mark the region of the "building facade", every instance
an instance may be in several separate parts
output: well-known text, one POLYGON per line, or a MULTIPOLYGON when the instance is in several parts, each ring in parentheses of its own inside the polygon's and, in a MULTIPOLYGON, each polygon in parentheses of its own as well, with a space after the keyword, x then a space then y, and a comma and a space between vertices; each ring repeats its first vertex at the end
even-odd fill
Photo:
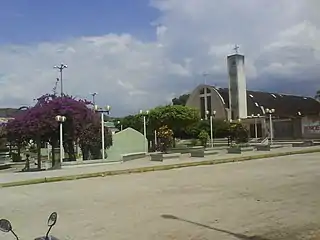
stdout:
POLYGON ((218 88, 208 85, 200 85, 194 89, 190 95, 186 105, 200 110, 201 118, 206 119, 215 112, 214 118, 229 121, 241 121, 248 129, 252 138, 264 138, 270 136, 270 117, 271 115, 272 135, 275 139, 298 139, 302 138, 311 139, 320 139, 320 102, 313 98, 307 97, 257 91, 251 91, 246 89, 246 82, 244 70, 244 56, 239 54, 235 54, 227 57, 227 61, 229 78, 229 88, 218 88), (274 112, 270 113, 269 109, 274 109, 274 112))

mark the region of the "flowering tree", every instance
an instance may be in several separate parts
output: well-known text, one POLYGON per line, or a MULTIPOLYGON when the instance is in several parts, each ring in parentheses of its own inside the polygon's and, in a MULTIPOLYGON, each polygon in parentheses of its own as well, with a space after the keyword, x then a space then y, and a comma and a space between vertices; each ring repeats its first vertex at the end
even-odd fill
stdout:
POLYGON ((169 147, 172 146, 173 142, 173 132, 167 125, 163 125, 165 126, 160 127, 158 131, 158 135, 159 141, 160 146, 159 146, 161 151, 166 153, 169 147))
MULTIPOLYGON (((101 159, 102 138, 101 137, 101 123, 100 118, 96 115, 93 120, 93 121, 87 124, 82 130, 79 135, 79 144, 82 151, 82 155, 84 160, 90 159, 89 158, 90 152, 93 159, 101 159)), ((106 127, 104 127, 104 129, 105 149, 110 147, 112 144, 112 134, 110 130, 106 127)))
MULTIPOLYGON (((85 140, 86 136, 92 139, 92 135, 101 140, 101 135, 97 134, 96 129, 100 124, 98 114, 88 107, 90 102, 83 100, 77 100, 70 96, 58 97, 54 95, 47 94, 39 98, 37 104, 33 107, 28 109, 20 114, 13 120, 8 122, 6 126, 8 140, 14 144, 24 144, 31 140, 38 144, 38 167, 41 168, 41 164, 40 143, 49 142, 52 146, 53 152, 58 143, 59 137, 59 124, 55 118, 58 114, 66 117, 66 120, 63 124, 63 143, 65 151, 68 155, 70 160, 75 160, 76 158, 74 147, 75 142, 80 140, 84 143, 90 144, 90 141, 85 140), (87 135, 83 134, 84 131, 88 132, 92 131, 92 134, 87 135), (91 128, 87 128, 90 124, 91 128)), ((53 166, 55 163, 55 158, 53 153, 52 158, 53 166)), ((109 140, 108 144, 112 144, 109 140)), ((111 146, 106 144, 106 147, 111 146)))

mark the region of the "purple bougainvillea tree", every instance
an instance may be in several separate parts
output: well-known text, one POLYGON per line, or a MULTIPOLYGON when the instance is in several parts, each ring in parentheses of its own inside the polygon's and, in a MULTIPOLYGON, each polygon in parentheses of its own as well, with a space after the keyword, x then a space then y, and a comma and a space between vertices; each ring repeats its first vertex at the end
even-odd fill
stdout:
MULTIPOLYGON (((58 115, 65 116, 66 120, 63 124, 63 143, 65 151, 71 161, 76 160, 76 154, 74 148, 75 143, 79 143, 84 156, 90 155, 85 150, 100 152, 101 148, 101 144, 99 148, 97 143, 101 143, 101 129, 99 114, 88 107, 91 103, 85 100, 78 100, 70 96, 57 97, 56 95, 47 94, 39 98, 37 104, 21 113, 14 119, 7 123, 6 128, 8 139, 11 143, 21 145, 31 140, 37 143, 38 147, 42 142, 49 142, 52 146, 53 151, 57 147, 59 138, 59 124, 55 118, 58 115)), ((105 145, 106 149, 112 145, 112 137, 111 142, 108 137, 105 145)), ((55 158, 53 153, 52 158, 53 166, 55 163, 55 158)), ((110 134, 109 129, 105 129, 106 135, 110 134)), ((38 154, 39 167, 40 161, 40 154, 38 154)), ((96 153, 91 155, 98 157, 96 153)))

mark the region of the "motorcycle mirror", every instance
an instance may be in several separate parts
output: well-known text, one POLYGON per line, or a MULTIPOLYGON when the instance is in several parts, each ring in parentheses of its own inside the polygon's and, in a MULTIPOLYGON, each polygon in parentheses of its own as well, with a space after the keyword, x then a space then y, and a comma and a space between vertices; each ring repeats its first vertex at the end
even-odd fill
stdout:
POLYGON ((0 222, 0 230, 3 232, 11 232, 12 230, 12 226, 9 220, 5 219, 1 219, 0 222))
POLYGON ((51 213, 50 217, 49 215, 48 223, 47 223, 49 227, 51 227, 55 225, 57 221, 57 218, 58 216, 56 212, 52 212, 54 213, 51 213))

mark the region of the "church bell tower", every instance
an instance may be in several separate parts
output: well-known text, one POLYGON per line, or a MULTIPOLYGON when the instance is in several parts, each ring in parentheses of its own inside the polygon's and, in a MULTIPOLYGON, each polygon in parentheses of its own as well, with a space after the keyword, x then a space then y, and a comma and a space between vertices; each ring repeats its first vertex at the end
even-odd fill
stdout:
POLYGON ((229 100, 230 120, 234 120, 247 118, 247 94, 245 70, 245 56, 238 53, 238 45, 234 49, 236 53, 228 56, 227 61, 229 80, 229 100))

